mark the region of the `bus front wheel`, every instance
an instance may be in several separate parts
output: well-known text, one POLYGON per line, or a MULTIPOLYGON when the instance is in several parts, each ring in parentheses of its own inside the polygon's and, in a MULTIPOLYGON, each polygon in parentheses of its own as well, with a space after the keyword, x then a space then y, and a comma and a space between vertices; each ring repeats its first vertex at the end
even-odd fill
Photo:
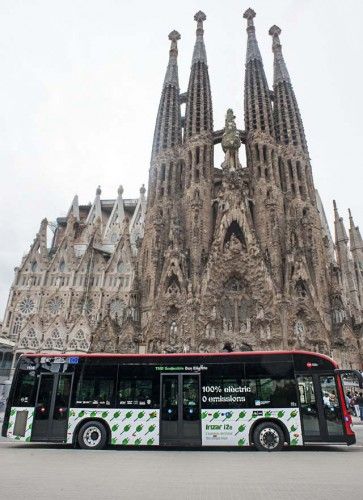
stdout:
POLYGON ((279 451, 283 448, 284 442, 284 435, 282 430, 279 425, 272 422, 265 422, 256 426, 256 427, 253 433, 253 441, 256 448, 260 451, 279 451))
POLYGON ((90 421, 82 425, 78 433, 78 442, 80 447, 84 449, 102 449, 105 447, 107 440, 107 433, 105 428, 103 424, 97 421, 90 421))

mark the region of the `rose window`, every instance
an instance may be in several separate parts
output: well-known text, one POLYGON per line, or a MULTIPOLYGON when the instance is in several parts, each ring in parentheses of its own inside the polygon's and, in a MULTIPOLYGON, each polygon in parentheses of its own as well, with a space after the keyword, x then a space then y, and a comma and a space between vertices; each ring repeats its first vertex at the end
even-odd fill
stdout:
POLYGON ((79 313, 82 313, 84 311, 88 314, 90 314, 92 312, 93 306, 93 301, 90 299, 86 299, 88 300, 81 300, 78 304, 78 309, 79 313))
POLYGON ((34 309, 35 308, 35 304, 32 298, 27 297, 21 301, 19 307, 21 312, 26 315, 30 314, 34 309))
POLYGON ((64 301, 59 297, 54 297, 50 299, 48 303, 48 309, 50 313, 55 315, 59 313, 59 312, 62 308, 64 304, 64 301))
POLYGON ((110 304, 110 315, 113 319, 117 316, 119 319, 120 317, 121 319, 124 308, 124 304, 121 300, 115 299, 117 300, 113 300, 110 304))

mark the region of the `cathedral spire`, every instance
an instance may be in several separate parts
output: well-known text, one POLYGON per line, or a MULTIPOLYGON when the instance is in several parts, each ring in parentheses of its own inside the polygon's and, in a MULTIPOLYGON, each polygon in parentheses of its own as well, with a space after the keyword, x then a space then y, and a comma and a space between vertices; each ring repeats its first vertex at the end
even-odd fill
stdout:
POLYGON ((341 271, 342 277, 342 281, 346 296, 349 302, 350 313, 354 317, 356 322, 361 322, 361 310, 360 295, 363 291, 363 285, 362 276, 359 268, 360 266, 359 252, 355 250, 351 255, 348 246, 348 239, 343 222, 343 218, 339 216, 335 200, 334 199, 335 226, 335 230, 337 261, 341 271))
POLYGON ((335 233, 335 242, 337 246, 340 242, 341 243, 347 244, 348 240, 347 234, 344 226, 343 219, 344 218, 340 217, 338 212, 337 205, 335 200, 333 200, 334 211, 335 221, 334 219, 335 233))
POLYGON ((272 48, 274 55, 274 84, 282 82, 286 82, 291 84, 290 77, 283 56, 282 52, 282 48, 279 37, 281 33, 281 29, 275 25, 270 28, 269 33, 273 38, 272 48))
POLYGON ((73 199, 71 209, 73 215, 76 219, 78 222, 80 219, 79 206, 78 195, 76 194, 73 199))
POLYGON ((350 238, 350 248, 353 253, 355 250, 359 250, 363 253, 363 242, 359 229, 359 227, 354 225, 353 217, 352 216, 351 211, 352 210, 348 209, 349 214, 350 226, 349 232, 350 238))
POLYGON ((270 28, 269 33, 273 39, 272 48, 274 55, 274 116, 276 139, 282 144, 300 147, 304 153, 308 153, 304 129, 299 109, 288 71, 284 60, 279 36, 282 30, 276 24, 270 28))
POLYGON ((194 18, 197 23, 196 38, 194 49, 190 76, 187 95, 185 129, 185 135, 186 139, 198 134, 205 132, 212 132, 213 125, 212 102, 206 52, 203 35, 204 34, 203 23, 206 19, 206 15, 200 11, 195 14, 194 18))
POLYGON ((196 40, 194 48, 192 63, 193 64, 199 61, 207 64, 207 58, 203 35, 204 35, 203 23, 206 19, 205 13, 201 11, 197 12, 193 18, 197 21, 196 40))
POLYGON ((245 11, 243 16, 247 21, 247 28, 248 38, 247 47, 246 64, 251 60, 256 59, 262 62, 262 58, 259 49, 257 41, 255 32, 255 28, 253 20, 256 15, 256 13, 250 8, 245 11))
POLYGON ((255 33, 255 28, 253 20, 257 14, 250 8, 245 11, 243 16, 247 21, 247 31, 248 35, 245 76, 245 94, 244 98, 245 118, 245 126, 248 133, 257 130, 264 132, 272 136, 274 135, 270 92, 265 74, 261 55, 259 49, 255 33))
POLYGON ((158 112, 155 128, 152 155, 153 157, 162 151, 173 147, 181 143, 181 128, 180 105, 179 89, 178 70, 177 60, 178 52, 177 42, 180 38, 180 34, 174 30, 169 35, 169 39, 171 43, 169 54, 169 60, 165 76, 158 112))

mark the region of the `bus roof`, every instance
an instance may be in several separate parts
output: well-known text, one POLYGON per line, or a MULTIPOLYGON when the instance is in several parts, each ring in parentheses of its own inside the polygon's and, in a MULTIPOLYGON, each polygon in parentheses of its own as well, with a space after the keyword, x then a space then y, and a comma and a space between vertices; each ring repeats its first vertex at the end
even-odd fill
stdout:
POLYGON ((164 354, 152 353, 143 354, 131 353, 127 354, 111 353, 81 353, 77 352, 71 353, 48 352, 36 353, 23 353, 21 354, 30 357, 86 357, 93 358, 97 357, 136 358, 153 358, 158 357, 162 358, 185 357, 199 357, 238 356, 246 357, 253 356, 288 355, 286 354, 295 355, 306 355, 321 358, 331 363, 334 367, 338 368, 338 363, 328 356, 320 353, 301 350, 282 350, 280 351, 254 351, 230 352, 208 353, 168 353, 164 354))

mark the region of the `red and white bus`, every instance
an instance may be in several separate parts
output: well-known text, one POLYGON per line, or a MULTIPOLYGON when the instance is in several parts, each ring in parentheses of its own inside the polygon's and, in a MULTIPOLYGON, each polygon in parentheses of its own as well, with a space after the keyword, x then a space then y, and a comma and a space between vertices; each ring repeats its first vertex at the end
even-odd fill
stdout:
POLYGON ((362 378, 359 372, 340 370, 335 362, 325 355, 301 351, 281 351, 277 352, 238 352, 214 354, 148 354, 144 355, 72 354, 26 354, 19 357, 5 413, 2 436, 28 442, 54 442, 67 443, 90 449, 99 449, 109 445, 134 446, 176 446, 180 447, 231 446, 243 447, 253 445, 259 450, 276 451, 285 446, 301 446, 307 443, 355 443, 355 436, 351 426, 352 421, 346 406, 341 375, 356 376, 362 387, 362 378))

